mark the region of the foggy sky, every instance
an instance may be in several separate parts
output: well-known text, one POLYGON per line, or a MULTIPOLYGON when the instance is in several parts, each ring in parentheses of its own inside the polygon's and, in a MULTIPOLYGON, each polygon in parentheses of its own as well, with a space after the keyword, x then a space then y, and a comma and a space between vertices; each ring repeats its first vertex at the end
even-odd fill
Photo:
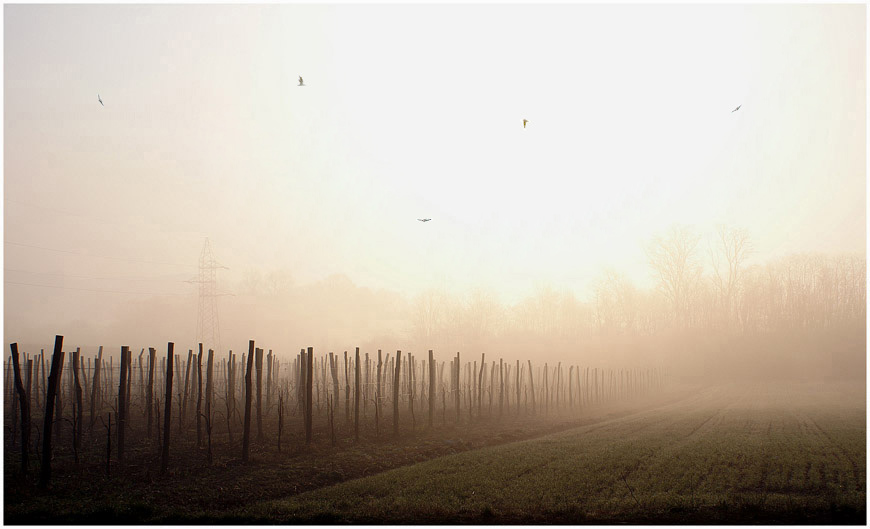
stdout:
MULTIPOLYGON (((433 287, 459 292, 483 285, 510 302, 547 284, 586 297, 595 276, 608 266, 647 288, 653 283, 642 245, 677 222, 709 235, 718 223, 745 227, 752 235, 757 263, 792 252, 866 253, 866 33, 864 5, 728 6, 317 5, 221 6, 8 5, 4 7, 4 319, 7 342, 85 325, 109 329, 111 317, 158 293, 169 314, 194 311, 197 262, 205 236, 212 240, 228 290, 254 271, 284 270, 300 285, 341 273, 358 285, 411 296, 433 287)), ((195 313, 189 321, 148 319, 157 328, 179 330, 196 325, 195 313)))

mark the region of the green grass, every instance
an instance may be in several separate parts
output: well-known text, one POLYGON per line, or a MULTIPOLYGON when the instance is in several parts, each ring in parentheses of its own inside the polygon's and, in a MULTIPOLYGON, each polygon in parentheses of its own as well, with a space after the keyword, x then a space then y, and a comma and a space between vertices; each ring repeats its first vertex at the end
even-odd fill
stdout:
POLYGON ((863 523, 865 516, 865 403, 861 392, 844 395, 819 387, 784 388, 747 387, 728 390, 714 389, 673 405, 536 439, 462 453, 388 471, 280 500, 266 501, 216 517, 201 512, 178 515, 177 520, 210 519, 220 521, 314 522, 582 522, 863 523))

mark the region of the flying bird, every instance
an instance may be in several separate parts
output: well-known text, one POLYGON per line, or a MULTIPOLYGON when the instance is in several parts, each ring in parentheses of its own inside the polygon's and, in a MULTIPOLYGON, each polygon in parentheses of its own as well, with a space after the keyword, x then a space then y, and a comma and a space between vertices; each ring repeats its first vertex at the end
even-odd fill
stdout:
POLYGON ((732 109, 732 113, 735 112, 741 108, 742 104, 740 105, 738 105, 733 111, 732 109))
POLYGON ((426 218, 424 219, 417 219, 418 221, 423 222, 427 222, 431 220, 431 218, 426 218))
POLYGON ((526 128, 526 123, 527 125, 528 121, 527 119, 523 119, 523 127, 526 128))
POLYGON ((98 100, 102 107, 103 105, 104 107, 104 105, 98 93, 98 100))
POLYGON ((303 80, 303 79, 300 75, 299 78, 299 82, 298 86, 305 86, 303 80))

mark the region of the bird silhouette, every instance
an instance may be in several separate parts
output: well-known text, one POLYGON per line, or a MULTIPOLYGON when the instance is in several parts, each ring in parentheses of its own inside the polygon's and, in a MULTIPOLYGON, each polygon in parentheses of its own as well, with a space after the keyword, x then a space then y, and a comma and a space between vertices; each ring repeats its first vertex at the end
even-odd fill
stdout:
POLYGON ((103 105, 104 107, 104 105, 98 93, 98 100, 102 107, 103 105))
POLYGON ((299 82, 298 86, 305 86, 303 80, 303 79, 300 75, 299 78, 299 82))
POLYGON ((423 222, 427 222, 431 220, 431 218, 426 218, 424 219, 417 219, 418 221, 423 222))
POLYGON ((526 128, 526 123, 527 125, 528 121, 527 119, 523 119, 523 127, 526 128))
POLYGON ((735 112, 741 108, 742 104, 740 105, 738 105, 733 111, 732 109, 732 113, 735 112))

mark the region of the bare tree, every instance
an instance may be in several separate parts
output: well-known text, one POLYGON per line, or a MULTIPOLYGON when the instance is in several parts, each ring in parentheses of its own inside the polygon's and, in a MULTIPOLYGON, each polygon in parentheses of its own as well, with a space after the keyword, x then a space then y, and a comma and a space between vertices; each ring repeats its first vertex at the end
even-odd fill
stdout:
POLYGON ((658 281, 658 287, 670 302, 674 316, 680 325, 686 325, 688 321, 688 302, 691 290, 695 285, 700 277, 701 269, 697 257, 697 248, 700 238, 685 227, 673 226, 665 237, 656 237, 645 249, 648 260, 658 281))
POLYGON ((739 285, 742 278, 742 267, 752 249, 749 233, 746 229, 729 227, 721 225, 717 229, 715 243, 709 250, 713 274, 712 280, 718 294, 725 325, 730 327, 735 316, 735 312, 739 285))

